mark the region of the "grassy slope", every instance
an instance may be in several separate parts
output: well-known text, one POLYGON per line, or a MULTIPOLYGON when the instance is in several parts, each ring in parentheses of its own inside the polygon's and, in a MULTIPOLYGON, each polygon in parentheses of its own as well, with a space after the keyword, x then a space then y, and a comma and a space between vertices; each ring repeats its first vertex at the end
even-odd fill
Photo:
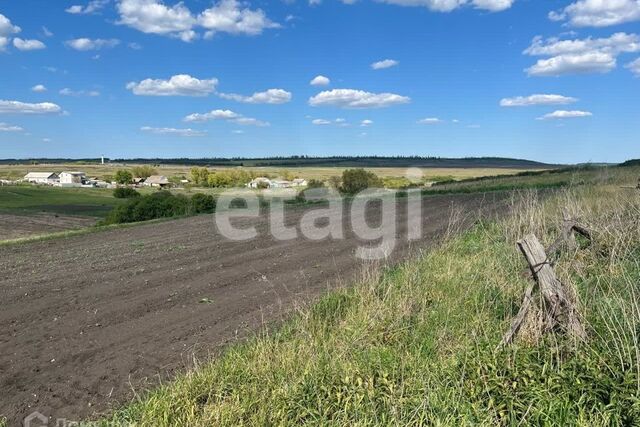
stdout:
POLYGON ((17 214, 23 213, 46 212, 59 214, 104 217, 116 205, 122 202, 114 197, 112 190, 77 188, 65 188, 23 185, 25 186, 8 186, 0 187, 0 211, 17 214))
MULTIPOLYGON (((365 425, 520 425, 631 425, 640 421, 640 368, 637 342, 640 323, 638 280, 640 273, 640 197, 632 190, 624 190, 615 185, 585 185, 560 193, 543 204, 529 194, 507 222, 480 225, 418 259, 375 276, 372 272, 354 287, 330 293, 278 329, 231 348, 217 360, 200 367, 115 413, 110 421, 147 425, 365 425), (557 234, 563 206, 594 230, 597 243, 563 255, 556 265, 561 278, 576 288, 589 329, 589 342, 578 344, 567 342, 560 336, 539 337, 531 328, 515 346, 495 352, 495 348, 520 303, 528 279, 524 275, 525 264, 515 248, 516 238, 533 231, 549 244, 557 234)), ((624 178, 620 176, 603 180, 616 182, 624 178)))

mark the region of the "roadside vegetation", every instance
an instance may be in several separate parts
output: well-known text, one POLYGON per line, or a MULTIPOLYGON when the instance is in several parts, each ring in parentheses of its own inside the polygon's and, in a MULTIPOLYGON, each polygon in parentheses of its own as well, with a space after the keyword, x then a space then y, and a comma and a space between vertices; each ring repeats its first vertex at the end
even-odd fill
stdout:
MULTIPOLYGON (((402 265, 382 271, 367 269, 356 286, 332 291, 274 330, 266 330, 243 344, 232 346, 219 359, 199 364, 198 368, 138 398, 103 423, 128 423, 141 426, 242 425, 570 425, 592 426, 637 425, 640 421, 640 352, 637 341, 640 328, 640 194, 632 188, 621 188, 620 184, 637 182, 640 168, 606 170, 583 185, 570 186, 542 199, 539 192, 523 191, 513 198, 511 216, 497 223, 479 223, 468 232, 449 238, 436 249, 402 265), (554 265, 559 278, 574 290, 587 331, 587 341, 576 342, 559 333, 542 335, 535 327, 522 332, 516 343, 501 349, 496 348, 522 301, 522 295, 531 278, 526 274, 526 264, 514 243, 528 233, 535 233, 547 247, 560 232, 564 210, 592 230, 593 242, 562 253, 554 265)), ((452 237, 457 223, 452 219, 452 237)))

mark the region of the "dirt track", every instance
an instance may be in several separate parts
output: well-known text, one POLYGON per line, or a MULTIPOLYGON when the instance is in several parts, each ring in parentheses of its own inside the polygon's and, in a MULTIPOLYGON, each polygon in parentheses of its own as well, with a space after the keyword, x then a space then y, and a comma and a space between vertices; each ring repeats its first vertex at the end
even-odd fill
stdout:
MULTIPOLYGON (((194 356, 204 357, 261 325, 282 316, 298 301, 306 301, 331 287, 349 282, 363 265, 353 254, 359 243, 348 231, 344 240, 315 242, 301 239, 279 242, 268 235, 268 220, 264 217, 246 221, 256 225, 261 237, 245 242, 230 242, 216 234, 211 215, 191 218, 54 240, 0 247, 0 415, 5 415, 13 425, 35 410, 55 418, 80 419, 125 403, 132 395, 132 388, 139 392, 189 366, 194 356)), ((467 225, 482 211, 485 215, 504 211, 506 193, 427 197, 423 204, 423 239, 409 244, 403 239, 394 253, 394 259, 404 258, 416 247, 427 247, 447 230, 452 205, 468 215, 467 225)), ((398 216, 398 235, 406 237, 406 214, 401 201, 398 216)), ((298 208, 287 213, 287 223, 297 224, 304 211, 298 208)))

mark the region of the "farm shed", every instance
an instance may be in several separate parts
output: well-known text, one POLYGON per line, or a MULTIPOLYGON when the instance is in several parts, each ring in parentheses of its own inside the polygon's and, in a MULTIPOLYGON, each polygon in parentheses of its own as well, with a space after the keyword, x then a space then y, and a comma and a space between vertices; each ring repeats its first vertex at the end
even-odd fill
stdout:
POLYGON ((81 186, 86 180, 86 176, 85 172, 71 171, 60 172, 60 185, 63 186, 76 186, 74 187, 81 186))
POLYGON ((29 172, 23 179, 24 181, 32 183, 41 184, 52 185, 57 184, 60 180, 58 174, 51 172, 29 172))
POLYGON ((144 183, 145 186, 156 187, 160 187, 162 188, 170 186, 170 182, 166 176, 156 175, 152 175, 145 180, 144 183))

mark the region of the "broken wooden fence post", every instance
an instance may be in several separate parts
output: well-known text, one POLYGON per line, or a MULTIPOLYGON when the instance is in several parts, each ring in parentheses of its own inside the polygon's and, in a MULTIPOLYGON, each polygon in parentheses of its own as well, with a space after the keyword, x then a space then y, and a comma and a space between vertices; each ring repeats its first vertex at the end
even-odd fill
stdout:
POLYGON ((577 309, 574 302, 569 299, 564 285, 560 281, 557 277, 553 268, 550 264, 544 248, 535 235, 532 234, 527 236, 518 242, 518 246, 525 257, 528 263, 534 278, 539 286, 544 302, 545 321, 547 330, 555 329, 559 325, 566 330, 567 333, 577 338, 585 339, 585 332, 578 316, 577 309))

